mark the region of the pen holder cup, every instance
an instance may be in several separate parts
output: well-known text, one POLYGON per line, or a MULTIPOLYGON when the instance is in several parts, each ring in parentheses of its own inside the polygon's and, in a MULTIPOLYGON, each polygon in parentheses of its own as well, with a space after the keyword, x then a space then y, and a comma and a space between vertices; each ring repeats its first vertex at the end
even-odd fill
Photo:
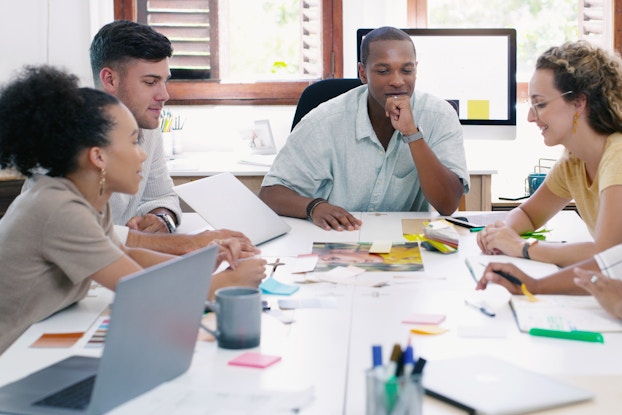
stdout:
POLYGON ((409 376, 393 377, 388 380, 384 376, 380 376, 374 369, 366 370, 366 391, 367 395, 366 408, 366 415, 421 415, 424 390, 422 383, 422 374, 414 374, 409 376))
POLYGON ((174 133, 172 132, 162 132, 163 146, 164 155, 166 159, 171 159, 174 153, 174 133))

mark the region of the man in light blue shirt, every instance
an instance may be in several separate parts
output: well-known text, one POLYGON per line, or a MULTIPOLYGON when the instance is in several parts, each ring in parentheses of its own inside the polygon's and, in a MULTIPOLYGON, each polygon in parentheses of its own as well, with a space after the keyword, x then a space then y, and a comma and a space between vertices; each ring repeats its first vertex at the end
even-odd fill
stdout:
POLYGON ((461 197, 469 188, 461 126, 455 110, 445 101, 415 89, 417 63, 415 49, 410 37, 399 29, 384 27, 371 32, 362 40, 359 76, 364 84, 317 107, 304 117, 292 132, 263 182, 259 196, 280 215, 307 218, 324 229, 351 230, 358 229, 362 223, 348 212, 354 211, 428 211, 430 205, 443 215, 451 215, 456 209, 461 197))

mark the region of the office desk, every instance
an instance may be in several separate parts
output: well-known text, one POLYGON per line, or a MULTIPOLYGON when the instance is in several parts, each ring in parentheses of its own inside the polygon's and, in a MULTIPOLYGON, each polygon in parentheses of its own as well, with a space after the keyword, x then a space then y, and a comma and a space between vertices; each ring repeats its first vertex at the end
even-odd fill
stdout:
MULTIPOLYGON (((110 414, 188 414, 206 404, 206 391, 291 391, 313 389, 314 400, 300 412, 306 414, 363 414, 365 402, 364 372, 371 364, 371 344, 382 344, 386 355, 394 343, 405 344, 410 335, 416 354, 431 360, 463 355, 485 353, 529 369, 593 390, 597 395, 594 401, 543 412, 543 414, 610 414, 619 410, 619 392, 622 388, 622 333, 604 334, 605 344, 532 337, 519 332, 507 303, 508 293, 499 287, 491 287, 484 292, 474 292, 474 283, 464 264, 464 258, 480 254, 473 234, 461 235, 459 253, 447 255, 422 251, 425 272, 397 273, 365 273, 358 279, 367 281, 391 276, 390 285, 381 288, 323 283, 303 284, 293 298, 330 297, 336 300, 336 308, 312 308, 283 311, 296 319, 293 324, 285 325, 269 315, 263 315, 261 345, 253 350, 282 357, 282 361, 264 370, 228 366, 227 362, 242 352, 219 349, 214 343, 199 342, 191 368, 187 373, 117 408, 110 414), (409 326, 401 323, 401 319, 413 312, 446 314, 446 333, 433 336, 409 334, 409 326), (466 338, 458 336, 458 327, 472 325, 492 325, 505 331, 505 338, 466 338), (464 305, 465 297, 480 296, 495 305, 496 317, 490 318, 464 305)), ((310 252, 314 241, 350 242, 393 239, 401 242, 401 218, 426 218, 422 213, 359 214, 363 221, 362 230, 355 232, 325 232, 307 221, 287 218, 293 229, 289 234, 260 246, 263 256, 280 259, 287 263, 289 256, 310 252)), ((74 331, 78 316, 83 316, 82 327, 105 306, 112 295, 100 288, 96 296, 85 300, 82 312, 60 314, 29 329, 0 359, 0 385, 71 354, 98 354, 97 350, 87 350, 79 346, 71 349, 32 349, 27 346, 42 333, 56 327, 63 331, 74 331)), ((547 226, 553 230, 550 240, 585 240, 590 236, 575 212, 561 212, 547 226)), ((424 414, 461 414, 465 412, 426 396, 424 403, 424 414)), ((292 283, 302 277, 285 274, 281 266, 275 276, 282 281, 292 283)), ((202 224, 195 216, 189 216, 183 227, 195 227, 202 224)), ((266 296, 274 308, 279 297, 266 296)))
MULTIPOLYGON (((188 152, 176 156, 168 162, 169 172, 175 184, 177 185, 223 172, 230 172, 234 175, 256 194, 260 190, 263 178, 268 171, 274 156, 267 156, 255 155, 246 157, 234 152, 188 152), (256 164, 247 163, 243 160, 256 162, 256 164)), ((496 170, 469 170, 471 188, 464 201, 466 206, 461 210, 484 211, 491 210, 491 176, 497 173, 496 170)))

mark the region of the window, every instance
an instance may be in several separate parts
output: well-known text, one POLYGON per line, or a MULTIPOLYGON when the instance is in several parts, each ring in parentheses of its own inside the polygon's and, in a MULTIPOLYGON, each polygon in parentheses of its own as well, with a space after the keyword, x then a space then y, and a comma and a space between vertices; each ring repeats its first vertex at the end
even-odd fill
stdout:
POLYGON ((170 104, 295 104, 303 89, 314 80, 343 76, 342 47, 341 0, 265 0, 248 2, 243 0, 115 0, 115 19, 129 19, 150 25, 171 39, 175 53, 171 63, 173 78, 169 83, 170 104), (267 33, 275 33, 275 37, 267 40, 261 36, 267 33), (266 31, 265 27, 274 27, 277 31, 266 31), (267 62, 265 56, 276 56, 267 62), (269 16, 271 20, 262 20, 262 16, 269 16))

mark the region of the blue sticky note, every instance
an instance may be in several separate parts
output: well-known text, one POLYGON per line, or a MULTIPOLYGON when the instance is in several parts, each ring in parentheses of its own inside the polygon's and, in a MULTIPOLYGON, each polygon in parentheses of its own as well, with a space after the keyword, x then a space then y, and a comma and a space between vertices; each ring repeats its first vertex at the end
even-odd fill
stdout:
POLYGON ((286 295, 290 295, 298 291, 300 287, 296 285, 290 285, 282 283, 271 277, 267 277, 259 286, 264 294, 286 295))

